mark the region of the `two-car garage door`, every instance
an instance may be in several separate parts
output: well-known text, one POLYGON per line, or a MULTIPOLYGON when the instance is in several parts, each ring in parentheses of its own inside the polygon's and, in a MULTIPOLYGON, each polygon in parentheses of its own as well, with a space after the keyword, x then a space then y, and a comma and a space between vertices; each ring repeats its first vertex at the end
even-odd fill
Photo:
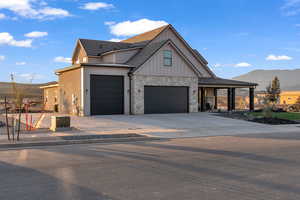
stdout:
MULTIPOLYGON (((91 74, 90 81, 91 115, 105 115, 120 114, 124 114, 124 77, 122 76, 93 75, 92 75, 91 74)), ((189 111, 188 106, 188 93, 189 87, 180 87, 158 86, 144 86, 144 114, 161 113, 186 113, 189 111)))
POLYGON ((159 113, 186 113, 189 111, 188 106, 188 98, 189 94, 188 91, 189 87, 157 86, 145 86, 144 89, 144 113, 146 114, 159 113))

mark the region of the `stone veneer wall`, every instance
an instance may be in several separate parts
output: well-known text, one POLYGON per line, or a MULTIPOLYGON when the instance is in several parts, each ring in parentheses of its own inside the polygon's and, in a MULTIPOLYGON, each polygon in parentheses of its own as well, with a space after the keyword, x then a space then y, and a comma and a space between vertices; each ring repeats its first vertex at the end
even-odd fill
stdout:
POLYGON ((198 112, 198 78, 196 77, 179 77, 157 76, 152 76, 134 75, 132 78, 132 91, 133 89, 132 96, 132 110, 133 114, 144 114, 144 86, 188 86, 189 88, 189 112, 198 112))

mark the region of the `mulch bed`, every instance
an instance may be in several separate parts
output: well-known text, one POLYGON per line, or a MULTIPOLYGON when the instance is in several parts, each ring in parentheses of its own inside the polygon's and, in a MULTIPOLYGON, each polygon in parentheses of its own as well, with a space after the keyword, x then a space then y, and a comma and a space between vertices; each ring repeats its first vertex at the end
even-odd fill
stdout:
POLYGON ((279 125, 296 124, 300 124, 300 121, 296 121, 283 119, 275 118, 263 118, 259 117, 255 118, 247 116, 246 113, 248 112, 236 112, 228 113, 230 112, 225 112, 223 113, 216 113, 216 115, 229 118, 243 120, 259 123, 274 125, 279 125))
POLYGON ((299 124, 299 122, 290 120, 283 119, 273 118, 255 118, 251 120, 248 121, 251 121, 261 123, 274 125, 278 125, 293 124, 299 124))

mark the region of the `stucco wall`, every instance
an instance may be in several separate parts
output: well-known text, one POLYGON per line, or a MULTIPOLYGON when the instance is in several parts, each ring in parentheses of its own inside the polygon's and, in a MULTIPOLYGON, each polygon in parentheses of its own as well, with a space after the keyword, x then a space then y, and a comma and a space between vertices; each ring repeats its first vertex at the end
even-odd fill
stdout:
POLYGON ((86 62, 88 61, 83 59, 87 58, 85 52, 82 47, 78 44, 76 48, 76 50, 73 58, 72 59, 72 63, 74 64, 78 64, 78 62, 81 63, 86 62))
POLYGON ((102 63, 102 59, 99 57, 88 57, 88 63, 92 63, 97 64, 102 63))
POLYGON ((62 113, 74 114, 75 115, 80 114, 81 110, 81 68, 80 68, 73 70, 64 72, 59 75, 59 97, 60 95, 59 102, 59 111, 62 113))
POLYGON ((144 86, 188 86, 189 88, 189 112, 197 112, 198 110, 198 78, 196 77, 192 77, 160 76, 150 76, 138 75, 134 75, 132 78, 132 110, 133 114, 144 114, 144 86))
POLYGON ((138 49, 133 49, 135 50, 128 50, 118 51, 101 56, 103 63, 116 63, 121 64, 125 63, 134 55, 138 52, 138 49))
POLYGON ((129 87, 129 78, 127 74, 128 74, 129 70, 128 68, 119 68, 99 67, 86 67, 84 70, 83 81, 84 79, 83 86, 84 95, 83 97, 84 105, 83 109, 84 111, 84 115, 90 115, 90 88, 90 76, 93 75, 111 75, 124 76, 124 112, 125 114, 129 114, 129 87))
POLYGON ((54 105, 59 103, 58 88, 58 86, 55 87, 45 88, 44 89, 44 110, 50 111, 54 111, 54 105))

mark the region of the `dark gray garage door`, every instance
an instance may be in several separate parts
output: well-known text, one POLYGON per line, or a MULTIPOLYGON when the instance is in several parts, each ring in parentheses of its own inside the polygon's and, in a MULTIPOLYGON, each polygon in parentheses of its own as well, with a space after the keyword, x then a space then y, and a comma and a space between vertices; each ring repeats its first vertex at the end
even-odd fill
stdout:
POLYGON ((115 76, 95 75, 91 75, 90 79, 91 105, 91 115, 104 115, 119 114, 123 114, 124 112, 124 85, 123 87, 124 80, 123 76, 115 76))
POLYGON ((144 101, 145 111, 144 109, 145 114, 158 113, 187 113, 188 111, 188 87, 172 87, 150 86, 145 86, 144 91, 144 101))

